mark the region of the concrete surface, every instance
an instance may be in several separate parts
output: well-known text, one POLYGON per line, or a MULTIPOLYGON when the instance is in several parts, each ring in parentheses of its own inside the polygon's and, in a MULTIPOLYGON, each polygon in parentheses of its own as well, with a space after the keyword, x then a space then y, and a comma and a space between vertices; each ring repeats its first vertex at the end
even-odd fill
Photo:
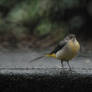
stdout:
MULTIPOLYGON (((45 69, 49 68, 50 69, 55 69, 53 68, 57 69, 61 68, 61 66, 60 61, 55 59, 46 57, 47 58, 40 59, 36 61, 32 62, 31 61, 31 60, 44 54, 45 53, 49 52, 47 51, 48 52, 44 51, 38 51, 38 52, 33 50, 29 51, 21 51, 23 50, 19 51, 18 50, 16 51, 1 51, 0 54, 0 68, 9 68, 7 69, 12 68, 19 68, 23 69, 21 68, 29 69, 34 68, 38 69, 37 68, 41 69, 45 69)), ((70 64, 71 66, 73 71, 80 73, 90 73, 91 75, 92 71, 91 72, 92 64, 92 53, 82 53, 80 54, 72 60, 71 59, 70 64)), ((67 71, 68 69, 68 67, 66 62, 64 62, 64 66, 66 69, 67 71)))
POLYGON ((1 51, 0 54, 0 91, 3 92, 18 92, 22 91, 33 92, 63 92, 67 90, 71 91, 72 92, 87 92, 90 90, 92 90, 92 60, 91 53, 82 53, 75 58, 70 62, 72 69, 72 73, 71 70, 70 72, 66 63, 64 63, 65 67, 65 71, 62 71, 62 69, 58 60, 51 58, 43 58, 43 59, 32 62, 29 61, 33 59, 36 57, 43 55, 43 54, 48 52, 37 51, 31 50, 33 51, 1 51))

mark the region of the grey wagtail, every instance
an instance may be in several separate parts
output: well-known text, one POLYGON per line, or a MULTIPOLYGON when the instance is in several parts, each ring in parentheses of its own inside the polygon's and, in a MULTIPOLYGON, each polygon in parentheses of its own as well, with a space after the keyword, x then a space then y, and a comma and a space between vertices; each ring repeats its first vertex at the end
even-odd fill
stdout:
POLYGON ((66 61, 68 65, 70 70, 71 70, 70 63, 69 65, 69 60, 70 60, 75 57, 78 53, 80 49, 80 45, 76 38, 74 34, 72 34, 68 35, 63 41, 60 41, 60 42, 52 52, 48 54, 42 56, 34 59, 31 61, 33 61, 43 58, 45 56, 52 57, 60 60, 61 61, 61 65, 64 70, 63 63, 65 61, 66 61))

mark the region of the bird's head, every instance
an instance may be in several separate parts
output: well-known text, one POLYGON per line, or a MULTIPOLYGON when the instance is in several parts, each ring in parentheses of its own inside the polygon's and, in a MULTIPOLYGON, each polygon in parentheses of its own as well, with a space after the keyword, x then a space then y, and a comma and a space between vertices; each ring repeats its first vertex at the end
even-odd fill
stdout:
POLYGON ((65 39, 67 41, 71 40, 74 41, 76 40, 76 38, 74 34, 72 34, 68 35, 65 39))

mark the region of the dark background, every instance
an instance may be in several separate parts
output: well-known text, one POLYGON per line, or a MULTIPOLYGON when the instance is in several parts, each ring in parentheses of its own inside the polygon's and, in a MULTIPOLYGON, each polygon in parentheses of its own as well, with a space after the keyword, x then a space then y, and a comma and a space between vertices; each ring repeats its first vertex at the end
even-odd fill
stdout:
POLYGON ((51 47, 57 43, 70 33, 72 33, 76 34, 77 38, 80 42, 82 44, 81 48, 82 46, 81 50, 91 50, 92 48, 92 21, 92 1, 90 0, 48 0, 6 0, 0 0, 0 49, 5 48, 9 49, 12 48, 19 48, 17 49, 24 48, 42 48, 40 49, 51 47))

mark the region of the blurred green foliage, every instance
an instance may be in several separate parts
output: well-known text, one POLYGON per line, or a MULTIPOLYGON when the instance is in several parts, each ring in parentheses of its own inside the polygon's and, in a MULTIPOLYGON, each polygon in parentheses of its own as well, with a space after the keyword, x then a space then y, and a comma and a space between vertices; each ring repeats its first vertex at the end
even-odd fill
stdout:
POLYGON ((48 20, 44 20, 36 27, 35 32, 35 34, 39 36, 43 36, 46 35, 52 31, 52 25, 48 20))
POLYGON ((72 9, 77 8, 83 7, 83 4, 80 4, 80 2, 81 0, 47 0, 0 0, 0 5, 1 9, 0 10, 0 35, 12 35, 17 38, 17 40, 24 35, 30 35, 30 37, 35 36, 35 39, 37 36, 37 39, 45 36, 45 38, 49 36, 54 35, 54 32, 58 41, 59 40, 65 36, 67 34, 68 34, 70 29, 73 30, 77 29, 79 30, 83 24, 83 19, 81 15, 77 16, 75 16, 74 12, 71 12, 72 9), (70 14, 69 12, 70 10, 70 14))

